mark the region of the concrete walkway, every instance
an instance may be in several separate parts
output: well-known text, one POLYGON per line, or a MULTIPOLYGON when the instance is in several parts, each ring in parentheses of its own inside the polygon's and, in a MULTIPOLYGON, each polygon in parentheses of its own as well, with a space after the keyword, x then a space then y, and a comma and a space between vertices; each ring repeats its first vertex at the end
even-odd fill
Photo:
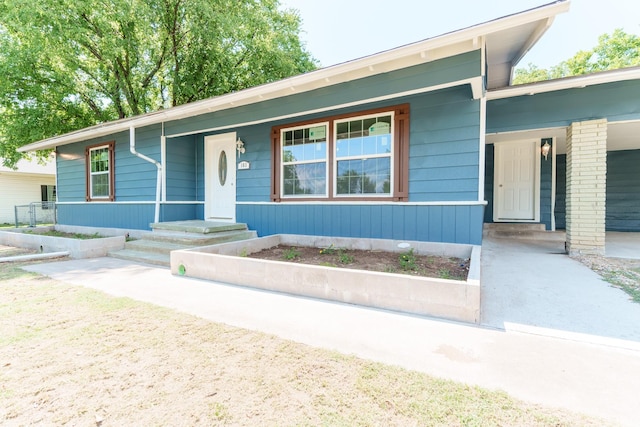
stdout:
POLYGON ((640 392, 640 350, 569 340, 516 332, 508 332, 427 318, 291 296, 172 276, 168 270, 109 258, 88 259, 33 265, 26 269, 70 283, 94 288, 118 296, 124 296, 172 308, 218 322, 268 333, 299 342, 427 373, 436 376, 505 391, 515 397, 548 406, 564 408, 601 417, 627 425, 636 425, 638 418, 637 405, 640 392))
POLYGON ((506 330, 534 333, 640 349, 640 304, 630 302, 628 294, 603 281, 597 274, 579 262, 565 255, 563 242, 532 241, 484 238, 482 252, 482 324, 506 330))

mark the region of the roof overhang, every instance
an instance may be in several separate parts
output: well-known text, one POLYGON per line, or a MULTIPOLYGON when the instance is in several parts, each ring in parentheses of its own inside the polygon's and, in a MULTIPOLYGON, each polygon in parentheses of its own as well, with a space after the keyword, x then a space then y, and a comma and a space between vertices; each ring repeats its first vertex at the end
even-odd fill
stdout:
MULTIPOLYGON (((310 91, 429 62, 480 49, 484 50, 486 63, 488 88, 508 85, 515 65, 545 32, 557 14, 565 12, 569 9, 569 0, 562 0, 539 7, 393 49, 289 78, 236 92, 130 118, 104 123, 73 132, 39 141, 19 148, 22 152, 48 149, 63 145, 122 132, 134 128, 178 120, 199 115, 228 109, 310 91)), ((474 85, 472 89, 474 98, 481 97, 480 91, 474 85)), ((478 70, 479 75, 485 75, 484 70, 478 70)))
POLYGON ((630 80, 636 80, 640 79, 640 67, 631 67, 627 68, 600 72, 588 75, 574 76, 551 80, 527 84, 513 86, 490 90, 486 94, 487 100, 493 100, 523 96, 568 89, 579 88, 584 88, 589 86, 609 83, 630 80))

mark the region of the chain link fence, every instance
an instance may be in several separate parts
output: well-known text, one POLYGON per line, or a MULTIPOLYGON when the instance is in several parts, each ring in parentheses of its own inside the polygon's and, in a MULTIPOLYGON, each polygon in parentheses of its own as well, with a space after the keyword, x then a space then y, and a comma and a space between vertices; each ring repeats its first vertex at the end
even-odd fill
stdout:
POLYGON ((25 226, 34 227, 38 225, 45 225, 56 224, 57 220, 57 211, 55 202, 33 202, 27 205, 17 205, 14 207, 15 213, 15 224, 16 228, 25 226))

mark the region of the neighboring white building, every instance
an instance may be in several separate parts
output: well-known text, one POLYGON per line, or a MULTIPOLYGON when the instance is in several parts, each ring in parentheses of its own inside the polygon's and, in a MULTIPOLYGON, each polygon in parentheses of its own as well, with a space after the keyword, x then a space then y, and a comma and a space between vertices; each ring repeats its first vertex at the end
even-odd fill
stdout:
POLYGON ((0 224, 14 224, 15 220, 15 211, 14 207, 17 205, 27 205, 33 202, 48 201, 54 202, 56 192, 55 188, 56 182, 55 170, 56 172, 55 160, 51 160, 47 164, 42 165, 35 161, 20 160, 17 165, 18 169, 14 170, 3 166, 0 158, 0 224))

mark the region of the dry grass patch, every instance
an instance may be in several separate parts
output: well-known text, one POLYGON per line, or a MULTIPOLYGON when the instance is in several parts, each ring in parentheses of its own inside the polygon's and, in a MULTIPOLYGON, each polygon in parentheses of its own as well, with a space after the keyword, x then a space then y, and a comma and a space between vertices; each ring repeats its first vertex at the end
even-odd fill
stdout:
POLYGON ((89 289, 71 286, 19 270, 16 266, 0 265, 0 425, 263 425, 400 426, 422 425, 602 425, 600 421, 561 411, 525 404, 500 393, 433 378, 423 374, 310 347, 263 334, 214 323, 192 316, 125 298, 117 298, 89 289))

